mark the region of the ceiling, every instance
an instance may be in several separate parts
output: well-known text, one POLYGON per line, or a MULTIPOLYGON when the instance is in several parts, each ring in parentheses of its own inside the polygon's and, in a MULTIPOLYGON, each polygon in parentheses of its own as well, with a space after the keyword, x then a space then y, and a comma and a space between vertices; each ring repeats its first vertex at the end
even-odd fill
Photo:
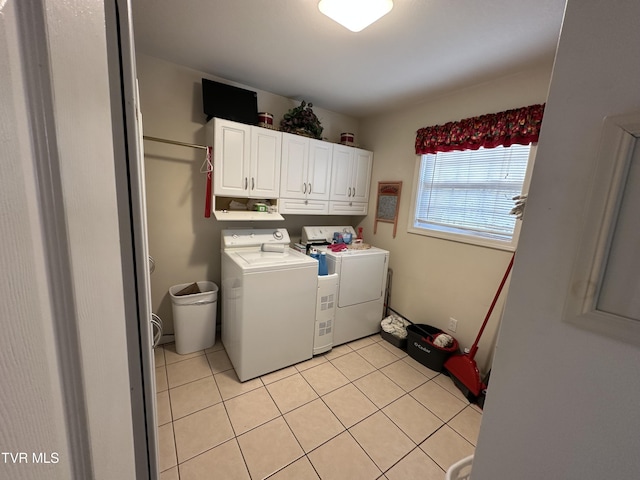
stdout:
POLYGON ((320 13, 317 7, 318 0, 132 0, 136 48, 138 52, 163 59, 235 82, 287 97, 315 103, 319 107, 359 118, 423 101, 448 92, 542 65, 552 66, 566 0, 394 0, 394 9, 380 20, 359 33, 353 33, 320 13))

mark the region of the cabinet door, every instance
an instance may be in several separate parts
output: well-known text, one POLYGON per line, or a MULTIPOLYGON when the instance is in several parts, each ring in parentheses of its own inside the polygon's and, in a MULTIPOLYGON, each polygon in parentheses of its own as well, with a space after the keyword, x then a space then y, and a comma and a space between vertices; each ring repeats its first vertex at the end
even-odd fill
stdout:
POLYGON ((278 204, 279 213, 284 214, 316 215, 327 215, 329 212, 329 202, 326 201, 280 198, 278 204))
POLYGON ((307 198, 318 200, 328 200, 329 196, 331 180, 331 172, 333 149, 333 144, 318 140, 310 140, 309 153, 309 164, 307 180, 307 198))
POLYGON ((247 197, 248 189, 251 136, 251 126, 216 118, 212 120, 214 124, 214 153, 214 195, 247 197))
POLYGON ((367 151, 360 149, 355 149, 354 156, 354 164, 352 174, 352 191, 351 200, 361 202, 368 202, 369 198, 369 192, 372 167, 372 152, 367 151))
POLYGON ((352 190, 352 178, 353 158, 354 148, 342 145, 334 145, 333 151, 330 193, 330 200, 336 200, 349 201, 352 190))
POLYGON ((282 133, 277 131, 259 127, 251 126, 251 154, 250 152, 251 163, 250 174, 248 182, 249 186, 249 197, 254 198, 277 198, 279 194, 282 133))
POLYGON ((368 203, 361 202, 343 201, 329 201, 329 215, 366 215, 368 211, 368 203))
POLYGON ((309 150, 309 138, 304 137, 283 132, 280 190, 280 197, 284 198, 299 199, 304 199, 307 191, 308 164, 309 150))

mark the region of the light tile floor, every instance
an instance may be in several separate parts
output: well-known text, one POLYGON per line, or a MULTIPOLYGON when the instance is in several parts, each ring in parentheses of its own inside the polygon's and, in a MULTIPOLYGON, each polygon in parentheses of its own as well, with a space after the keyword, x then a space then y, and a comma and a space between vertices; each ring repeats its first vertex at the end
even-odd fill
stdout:
POLYGON ((239 382, 223 346, 218 339, 212 348, 187 355, 177 354, 173 343, 155 349, 161 480, 233 479, 350 480, 443 480, 450 464, 474 452, 482 416, 481 409, 467 401, 448 377, 425 367, 375 334, 336 348, 310 360, 243 383, 239 382))

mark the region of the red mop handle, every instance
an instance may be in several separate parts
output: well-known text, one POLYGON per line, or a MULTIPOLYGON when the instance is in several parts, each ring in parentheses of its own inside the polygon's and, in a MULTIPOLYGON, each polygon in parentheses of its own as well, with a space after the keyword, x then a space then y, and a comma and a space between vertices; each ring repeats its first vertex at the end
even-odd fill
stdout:
POLYGON ((484 320, 480 330, 470 350, 469 354, 469 358, 473 359, 478 349, 478 344, 483 332, 495 306, 508 277, 513 265, 515 256, 515 251, 507 268, 489 309, 484 320))

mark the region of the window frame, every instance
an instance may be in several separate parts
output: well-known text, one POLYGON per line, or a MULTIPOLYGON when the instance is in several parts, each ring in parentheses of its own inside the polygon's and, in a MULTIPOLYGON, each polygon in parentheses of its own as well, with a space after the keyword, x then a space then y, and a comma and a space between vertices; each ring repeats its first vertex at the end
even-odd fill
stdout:
MULTIPOLYGON (((421 164, 423 155, 416 155, 411 202, 407 230, 408 233, 437 238, 445 240, 485 247, 495 249, 513 252, 516 248, 518 242, 522 221, 516 221, 513 234, 510 241, 503 241, 495 239, 485 238, 462 232, 455 228, 450 228, 444 227, 440 230, 427 228, 415 227, 415 218, 417 206, 417 199, 419 188, 421 164)), ((529 144, 531 146, 527 163, 527 167, 522 189, 523 194, 527 194, 529 190, 537 149, 537 142, 529 144)))

